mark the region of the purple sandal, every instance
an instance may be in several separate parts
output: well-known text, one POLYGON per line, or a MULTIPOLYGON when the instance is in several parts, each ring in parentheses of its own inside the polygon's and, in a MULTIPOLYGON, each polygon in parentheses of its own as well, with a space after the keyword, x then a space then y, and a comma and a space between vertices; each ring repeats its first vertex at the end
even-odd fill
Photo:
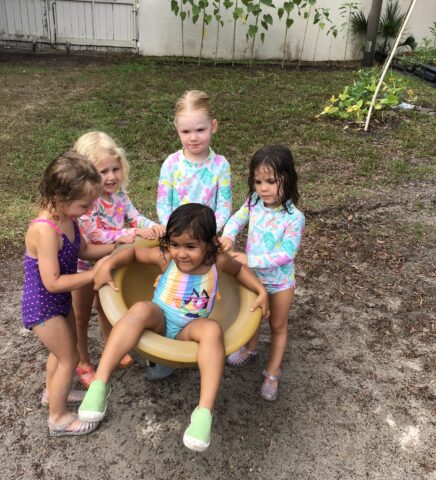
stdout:
POLYGON ((278 394, 278 383, 281 377, 282 373, 280 368, 278 375, 273 375, 269 374, 267 370, 263 370, 264 381, 262 385, 260 393, 263 399, 269 401, 273 401, 277 400, 278 394))
POLYGON ((241 367, 243 366, 253 359, 258 355, 258 350, 248 350, 245 345, 238 350, 227 357, 226 361, 227 365, 234 367, 241 367))

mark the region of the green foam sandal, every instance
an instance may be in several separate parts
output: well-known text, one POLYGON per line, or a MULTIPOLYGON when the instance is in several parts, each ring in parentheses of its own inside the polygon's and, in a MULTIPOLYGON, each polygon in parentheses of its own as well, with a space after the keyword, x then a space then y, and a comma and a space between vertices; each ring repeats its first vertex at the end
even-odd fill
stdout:
POLYGON ((79 408, 78 412, 80 420, 87 422, 99 422, 104 418, 107 406, 107 400, 111 390, 110 383, 106 384, 101 380, 94 380, 91 384, 79 408))
POLYGON ((193 412, 191 416, 191 422, 188 428, 184 431, 183 442, 186 447, 192 450, 201 452, 207 449, 210 443, 210 436, 212 420, 212 414, 210 410, 206 408, 202 408, 198 406, 193 412))

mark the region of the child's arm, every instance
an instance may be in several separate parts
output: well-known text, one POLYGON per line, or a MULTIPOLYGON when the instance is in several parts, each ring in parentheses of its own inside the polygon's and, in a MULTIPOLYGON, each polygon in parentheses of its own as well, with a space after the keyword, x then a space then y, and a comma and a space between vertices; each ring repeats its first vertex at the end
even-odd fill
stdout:
MULTIPOLYGON (((136 234, 136 228, 122 228, 124 224, 124 214, 107 210, 101 203, 100 199, 97 199, 91 212, 81 216, 78 221, 82 231, 86 237, 91 243, 102 244, 113 243, 117 242, 122 243, 130 243, 134 241, 136 234)), ((117 205, 114 209, 117 210, 117 205)))
POLYGON ((118 289, 112 278, 112 270, 127 265, 135 260, 141 263, 159 265, 163 270, 167 263, 165 258, 158 247, 152 247, 154 248, 132 246, 132 247, 123 248, 115 252, 97 268, 94 280, 94 289, 97 290, 105 284, 110 285, 116 292, 118 289))
POLYGON ((162 165, 158 182, 158 186, 156 207, 157 213, 159 220, 162 225, 166 225, 170 216, 172 212, 173 202, 173 181, 172 174, 170 166, 170 158, 169 156, 162 165))
POLYGON ((140 214, 138 210, 135 208, 127 194, 123 192, 124 201, 125 207, 125 219, 129 226, 136 230, 135 234, 147 239, 153 239, 161 236, 165 233, 165 228, 161 225, 160 225, 140 214))
POLYGON ((80 259, 87 260, 96 260, 110 254, 115 250, 116 244, 112 243, 106 244, 88 244, 84 239, 81 234, 81 241, 79 253, 78 255, 80 259))
POLYGON ((103 227, 103 224, 97 212, 93 211, 92 213, 83 215, 79 218, 79 223, 82 230, 90 242, 98 244, 114 243, 122 239, 127 243, 133 242, 136 235, 136 229, 129 228, 113 229, 107 229, 103 227))
POLYGON ((223 161, 222 171, 218 177, 217 189, 216 206, 215 214, 217 226, 217 232, 221 231, 231 215, 232 207, 232 199, 231 174, 230 165, 224 157, 220 157, 223 161))
POLYGON ((223 271, 233 276, 239 283, 257 294, 257 299, 250 309, 250 311, 254 311, 256 308, 260 307, 262 311, 262 318, 267 318, 269 315, 269 301, 267 292, 265 288, 252 271, 246 266, 233 259, 230 255, 224 252, 218 255, 217 260, 217 266, 219 271, 223 271))
POLYGON ((298 212, 286 228, 284 232, 282 240, 278 248, 276 248, 274 252, 258 255, 248 254, 248 260, 247 265, 251 268, 260 268, 279 267, 288 264, 294 260, 300 244, 305 222, 304 215, 300 212, 298 212))
POLYGON ((249 199, 247 199, 241 207, 229 220, 225 226, 222 237, 219 240, 222 246, 225 251, 232 249, 234 241, 236 237, 242 230, 245 227, 249 220, 249 210, 248 205, 249 199))

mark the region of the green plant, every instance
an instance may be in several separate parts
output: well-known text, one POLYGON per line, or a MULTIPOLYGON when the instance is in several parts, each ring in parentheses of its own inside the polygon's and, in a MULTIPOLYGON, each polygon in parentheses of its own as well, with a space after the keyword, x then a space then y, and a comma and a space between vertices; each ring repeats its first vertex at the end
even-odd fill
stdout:
POLYGON ((286 14, 285 25, 285 29, 283 49, 283 53, 281 66, 284 67, 285 57, 286 54, 287 36, 289 28, 293 25, 294 21, 290 16, 291 13, 295 5, 295 1, 285 1, 282 7, 278 8, 277 13, 280 20, 283 16, 285 12, 286 14))
MULTIPOLYGON (((406 13, 401 10, 398 0, 389 0, 380 18, 378 29, 375 51, 375 55, 377 59, 382 60, 389 54, 394 43, 398 35, 405 18, 406 13)), ((352 12, 350 22, 350 31, 354 38, 355 48, 355 52, 359 51, 363 51, 365 38, 368 26, 368 19, 362 11, 352 12)), ((398 47, 400 50, 409 49, 414 50, 416 47, 416 39, 411 35, 404 35, 398 47)))
MULTIPOLYGON (((301 6, 301 10, 309 5, 309 9, 305 11, 303 15, 306 20, 305 30, 304 33, 302 45, 299 57, 297 69, 298 67, 299 69, 302 58, 305 42, 308 26, 310 16, 312 8, 316 3, 316 0, 306 0, 301 6)), ((301 11, 299 7, 299 15, 301 11)))
POLYGON ((432 65, 436 64, 436 48, 431 46, 431 39, 424 37, 422 41, 420 46, 414 51, 414 56, 417 60, 418 63, 423 64, 427 64, 432 65))
POLYGON ((329 22, 331 23, 330 17, 329 19, 330 13, 330 9, 328 8, 316 8, 314 17, 313 24, 317 24, 319 28, 318 27, 317 34, 314 49, 313 57, 313 61, 315 61, 315 58, 318 41, 320 31, 324 30, 325 27, 328 21, 329 22))
POLYGON ((224 23, 222 19, 221 12, 221 0, 215 1, 217 0, 213 0, 212 2, 213 6, 213 14, 215 19, 217 23, 217 28, 216 41, 214 57, 214 65, 216 65, 217 61, 218 48, 219 42, 220 27, 224 26, 224 23))
POLYGON ((182 57, 182 62, 184 63, 185 54, 184 51, 184 22, 186 18, 189 14, 189 11, 184 10, 184 6, 189 1, 187 0, 171 0, 170 7, 171 5, 171 9, 176 16, 180 15, 181 23, 181 35, 182 57))
MULTIPOLYGON (((271 0, 243 0, 243 2, 246 7, 248 15, 252 15, 255 19, 254 23, 249 25, 248 30, 246 36, 247 42, 250 38, 252 39, 250 55, 250 66, 251 68, 254 52, 254 46, 256 37, 259 30, 258 24, 260 16, 263 13, 261 21, 261 25, 266 32, 268 30, 268 26, 273 24, 273 18, 270 14, 264 13, 261 7, 261 4, 271 7, 275 8, 271 0)), ((261 41, 264 42, 265 36, 265 32, 261 32, 261 41)))
POLYGON ((411 70, 415 67, 421 65, 436 65, 436 48, 430 46, 432 42, 431 39, 424 37, 420 45, 412 52, 407 52, 396 57, 398 63, 404 67, 412 67, 411 70))
POLYGON ((430 29, 431 34, 432 32, 433 40, 433 48, 435 48, 436 46, 436 22, 433 22, 432 28, 431 26, 430 29))
POLYGON ((207 25, 209 25, 212 20, 213 16, 207 13, 207 8, 209 4, 208 0, 199 0, 197 5, 194 0, 189 0, 192 5, 192 20, 194 24, 198 21, 201 14, 202 18, 202 25, 201 36, 200 49, 198 61, 199 65, 201 63, 204 41, 205 33, 205 29, 207 25))
POLYGON ((344 61, 346 60, 349 40, 349 36, 351 29, 351 20, 353 13, 355 13, 358 8, 358 3, 354 2, 346 2, 339 7, 340 15, 345 21, 340 26, 341 31, 345 31, 345 37, 346 39, 344 57, 344 61))
POLYGON ((331 34, 330 42, 329 45, 329 49, 328 60, 332 59, 331 58, 331 50, 332 46, 333 38, 337 38, 337 36, 339 32, 338 27, 335 25, 331 25, 327 32, 326 31, 326 36, 328 36, 331 34))
MULTIPOLYGON (((336 97, 333 95, 317 118, 323 115, 337 117, 343 120, 350 121, 358 124, 363 123, 369 109, 370 104, 378 82, 379 74, 377 69, 362 69, 357 72, 357 78, 351 86, 346 86, 342 92, 336 97)), ((374 110, 378 111, 396 106, 401 102, 403 98, 409 101, 413 99, 414 92, 407 88, 407 83, 405 77, 392 73, 385 78, 378 97, 374 106, 374 110)))
MULTIPOLYGON (((239 5, 239 0, 235 0, 234 7, 232 14, 233 18, 233 28, 232 51, 232 66, 234 66, 235 49, 236 41, 236 34, 237 20, 245 21, 246 17, 246 12, 245 14, 244 8, 239 5)), ((224 3, 227 9, 233 6, 233 1, 228 1, 224 3)))

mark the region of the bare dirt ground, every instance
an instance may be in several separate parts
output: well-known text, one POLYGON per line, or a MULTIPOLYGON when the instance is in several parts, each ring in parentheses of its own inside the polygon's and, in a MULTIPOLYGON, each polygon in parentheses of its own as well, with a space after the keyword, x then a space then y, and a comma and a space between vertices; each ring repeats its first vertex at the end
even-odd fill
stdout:
MULTIPOLYGON (((196 369, 179 370, 170 378, 152 384, 144 379, 145 367, 139 363, 115 374, 107 415, 97 431, 86 437, 56 439, 49 437, 46 423, 47 410, 39 404, 43 387, 46 352, 34 335, 21 327, 20 301, 23 275, 21 258, 0 248, 0 352, 2 358, 0 412, 0 478, 5 480, 20 479, 95 479, 101 480, 124 479, 171 480, 185 479, 348 480, 436 480, 436 397, 435 320, 436 276, 435 182, 423 182, 365 192, 355 205, 333 207, 322 211, 306 211, 307 227, 298 259, 296 302, 289 319, 289 337, 278 401, 272 404, 263 401, 258 393, 268 350, 268 327, 264 326, 258 359, 242 369, 226 369, 214 416, 211 446, 205 453, 197 454, 183 447, 182 436, 197 397, 199 378, 196 369)), ((102 342, 94 320, 90 332, 92 357, 97 361, 101 352, 102 342)))
MULTIPOLYGON (((226 369, 215 413, 211 446, 206 453, 196 454, 184 448, 181 439, 197 395, 199 380, 196 369, 178 371, 168 379, 153 384, 144 380, 144 368, 139 364, 115 374, 107 417, 96 432, 86 437, 55 439, 49 437, 46 425, 47 411, 39 405, 44 379, 45 352, 36 337, 20 327, 21 260, 6 259, 2 262, 0 280, 2 304, 0 312, 1 352, 3 363, 1 382, 1 479, 141 479, 332 479, 436 480, 435 438, 436 398, 434 342, 436 331, 434 308, 436 274, 434 234, 415 244, 410 233, 414 224, 428 224, 434 233, 434 185, 408 185, 399 193, 392 191, 368 192, 368 199, 355 207, 353 214, 340 210, 309 213, 306 235, 300 252, 297 299, 290 316, 290 332, 279 399, 275 404, 266 403, 258 395, 262 369, 267 358, 268 328, 263 329, 260 358, 242 369, 226 369)), ((96 360, 102 347, 95 321, 91 331, 91 348, 96 360)))

